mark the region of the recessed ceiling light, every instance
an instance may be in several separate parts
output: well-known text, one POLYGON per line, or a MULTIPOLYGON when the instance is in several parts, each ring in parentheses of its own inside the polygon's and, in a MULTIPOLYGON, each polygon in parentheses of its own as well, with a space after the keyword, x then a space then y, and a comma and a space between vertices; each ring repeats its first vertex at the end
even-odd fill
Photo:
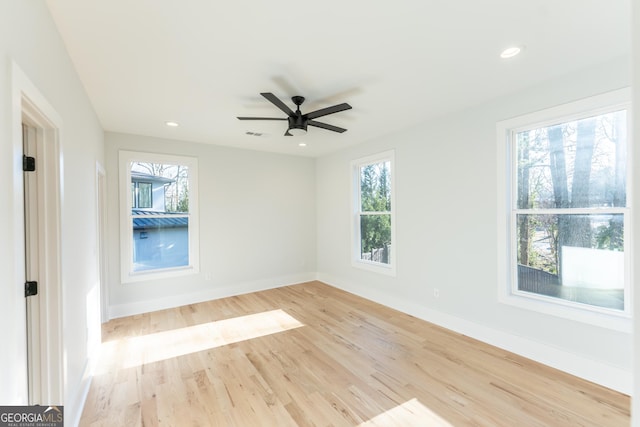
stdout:
POLYGON ((171 127, 178 127, 179 125, 179 123, 172 121, 167 121, 165 122, 166 126, 171 127))
POLYGON ((510 47, 502 51, 500 55, 501 58, 506 59, 511 58, 517 55, 521 52, 521 48, 516 46, 512 47, 510 47))
POLYGON ((307 145, 306 143, 302 142, 297 145, 301 147, 306 147, 307 145))

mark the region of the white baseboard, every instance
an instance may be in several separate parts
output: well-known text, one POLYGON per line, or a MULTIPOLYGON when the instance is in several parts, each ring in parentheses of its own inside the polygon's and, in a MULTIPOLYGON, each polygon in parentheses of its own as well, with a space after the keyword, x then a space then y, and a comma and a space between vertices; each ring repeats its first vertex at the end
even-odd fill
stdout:
POLYGON ((89 361, 87 360, 82 377, 82 379, 76 392, 71 397, 70 401, 65 402, 64 409, 64 426, 78 427, 89 391, 93 376, 92 375, 89 361))
POLYGON ((313 272, 304 273, 254 281, 240 282, 213 286, 205 291, 195 293, 179 294, 161 298, 129 303, 109 305, 109 319, 123 317, 187 305, 222 298, 280 287, 315 280, 317 279, 317 274, 313 272))
POLYGON ((543 364, 625 394, 630 395, 632 391, 632 372, 587 358, 543 343, 495 329, 435 310, 425 308, 414 303, 388 294, 376 292, 362 285, 347 281, 321 273, 318 273, 318 280, 329 285, 346 291, 437 325, 522 356, 543 364))

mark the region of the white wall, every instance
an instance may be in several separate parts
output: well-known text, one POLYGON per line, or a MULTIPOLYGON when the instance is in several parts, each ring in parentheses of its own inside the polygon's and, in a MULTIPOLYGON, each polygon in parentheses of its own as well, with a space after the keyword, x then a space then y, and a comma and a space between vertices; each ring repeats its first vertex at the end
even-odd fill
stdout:
POLYGON ((497 191, 497 161, 496 122, 505 119, 629 85, 629 60, 623 59, 540 86, 518 94, 429 122, 417 127, 318 159, 317 167, 318 269, 321 280, 388 305, 607 385, 629 392, 631 388, 631 338, 629 334, 544 315, 499 303, 497 283, 497 200, 504 195, 497 191), (396 171, 397 277, 391 278, 352 268, 350 261, 349 203, 350 199, 350 160, 395 147, 396 171), (434 287, 439 289, 439 299, 434 297, 434 287))
POLYGON ((110 317, 116 317, 170 307, 314 279, 316 270, 315 235, 315 163, 313 159, 201 144, 106 132, 105 138, 108 184, 109 236, 119 236, 118 150, 123 150, 175 154, 197 157, 199 170, 200 274, 176 278, 124 284, 120 282, 119 239, 111 239, 109 251, 110 259, 110 317))
POLYGON ((62 181, 63 188, 62 213, 62 267, 64 378, 65 383, 64 400, 67 420, 71 421, 81 409, 80 404, 87 385, 89 351, 99 340, 99 319, 88 320, 98 307, 96 242, 95 171, 97 161, 103 161, 103 132, 69 58, 44 2, 0 0, 0 180, 4 189, 0 194, 0 339, 2 346, 0 356, 0 404, 23 404, 27 401, 24 353, 25 330, 19 316, 24 316, 24 297, 22 293, 24 277, 24 256, 22 252, 22 174, 16 166, 20 163, 21 153, 13 148, 15 122, 21 119, 12 112, 12 63, 16 64, 62 119, 61 146, 64 161, 62 181))

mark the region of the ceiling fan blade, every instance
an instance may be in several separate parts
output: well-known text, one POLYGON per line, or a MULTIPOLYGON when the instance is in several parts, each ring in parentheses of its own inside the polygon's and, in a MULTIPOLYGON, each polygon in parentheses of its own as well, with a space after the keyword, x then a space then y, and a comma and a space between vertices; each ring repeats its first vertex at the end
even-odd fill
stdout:
POLYGON ((237 119, 242 120, 274 120, 285 121, 289 119, 285 118, 277 118, 259 117, 237 117, 237 119))
POLYGON ((285 104, 277 97, 272 93, 262 93, 260 94, 264 97, 277 107, 284 112, 289 116, 295 116, 295 113, 285 104))
POLYGON ((284 136, 292 136, 294 135, 290 133, 288 128, 287 130, 284 134, 284 136))
POLYGON ((313 120, 309 120, 307 123, 308 126, 312 126, 329 130, 336 132, 342 133, 346 131, 347 129, 331 125, 325 123, 319 122, 313 120))
POLYGON ((331 114, 350 109, 353 108, 349 104, 345 103, 344 103, 321 109, 305 114, 308 119, 312 119, 323 116, 331 114))

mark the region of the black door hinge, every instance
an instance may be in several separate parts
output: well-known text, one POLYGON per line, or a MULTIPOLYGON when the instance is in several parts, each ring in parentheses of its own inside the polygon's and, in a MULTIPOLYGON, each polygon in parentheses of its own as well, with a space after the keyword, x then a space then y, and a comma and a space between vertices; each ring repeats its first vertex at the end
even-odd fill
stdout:
POLYGON ((38 282, 36 281, 27 281, 25 284, 25 297, 33 296, 38 294, 38 282))
POLYGON ((31 157, 24 155, 23 156, 23 171, 30 172, 32 172, 36 170, 36 164, 35 157, 31 157))

